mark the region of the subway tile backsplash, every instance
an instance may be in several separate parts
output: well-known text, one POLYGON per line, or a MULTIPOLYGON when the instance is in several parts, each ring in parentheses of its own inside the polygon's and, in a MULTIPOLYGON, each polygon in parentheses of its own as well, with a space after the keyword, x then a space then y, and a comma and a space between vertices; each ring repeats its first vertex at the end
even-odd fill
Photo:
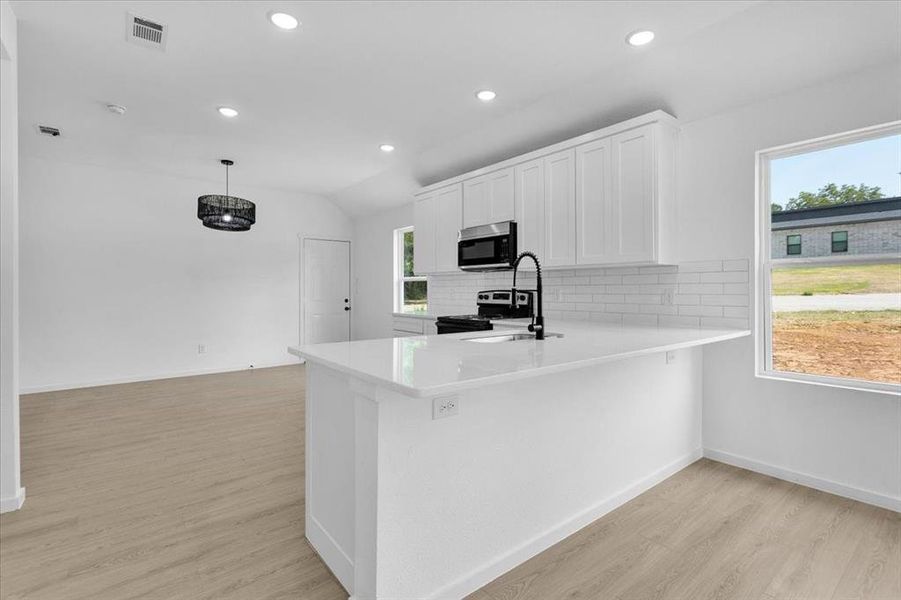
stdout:
MULTIPOLYGON (((689 327, 749 327, 750 286, 748 259, 690 261, 676 266, 618 267, 544 271, 544 310, 547 319, 588 320, 616 323, 689 327)), ((428 290, 429 312, 436 315, 465 314, 474 312, 476 293, 480 290, 509 288, 512 284, 512 272, 493 273, 455 273, 430 276, 428 290)), ((517 288, 535 289, 534 272, 523 271, 518 274, 517 288)))

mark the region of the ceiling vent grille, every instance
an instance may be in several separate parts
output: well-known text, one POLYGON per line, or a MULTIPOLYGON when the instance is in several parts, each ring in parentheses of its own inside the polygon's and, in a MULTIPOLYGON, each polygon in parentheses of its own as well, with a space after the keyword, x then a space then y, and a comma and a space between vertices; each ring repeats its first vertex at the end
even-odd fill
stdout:
POLYGON ((165 48, 168 30, 166 26, 146 18, 138 16, 132 13, 128 13, 127 30, 127 40, 132 43, 143 46, 164 50, 165 48))
POLYGON ((39 133, 53 137, 58 137, 62 134, 58 128, 42 125, 38 125, 38 129, 39 133))

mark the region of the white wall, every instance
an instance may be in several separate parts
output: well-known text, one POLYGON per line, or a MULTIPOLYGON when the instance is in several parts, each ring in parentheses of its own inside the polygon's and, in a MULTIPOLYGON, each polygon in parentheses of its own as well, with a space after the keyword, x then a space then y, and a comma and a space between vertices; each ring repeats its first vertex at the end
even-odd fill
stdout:
POLYGON ((21 384, 23 392, 118 381, 151 379, 179 374, 291 363, 285 347, 299 340, 299 234, 349 238, 353 228, 343 212, 325 198, 240 185, 240 163, 232 172, 231 193, 257 202, 257 223, 250 232, 228 233, 204 228, 196 217, 196 196, 222 191, 225 181, 204 181, 22 157, 21 185, 21 384), (197 344, 205 344, 206 354, 198 354, 197 344))
POLYGON ((410 204, 398 208, 357 219, 354 223, 354 239, 353 256, 355 287, 352 330, 354 339, 366 339, 390 337, 393 329, 392 320, 394 284, 394 244, 393 233, 395 229, 413 225, 413 205, 411 200, 410 204))
POLYGON ((24 500, 24 490, 20 485, 19 418, 18 378, 19 374, 18 293, 18 128, 17 21, 8 1, 4 0, 0 4, 0 96, 0 512, 19 508, 24 500))
MULTIPOLYGON (((704 350, 704 446, 719 458, 789 478, 802 477, 802 481, 846 494, 898 507, 901 500, 901 399, 885 395, 755 378, 753 338, 744 338, 704 350)), ((683 125, 680 162, 681 259, 688 260, 726 256, 754 256, 755 151, 770 147, 901 119, 901 69, 897 63, 683 125)))

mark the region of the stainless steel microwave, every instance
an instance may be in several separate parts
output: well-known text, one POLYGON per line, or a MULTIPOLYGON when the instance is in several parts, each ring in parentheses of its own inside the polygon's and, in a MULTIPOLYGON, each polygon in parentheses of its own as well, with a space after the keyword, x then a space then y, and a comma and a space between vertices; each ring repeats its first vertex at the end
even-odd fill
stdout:
POLYGON ((475 271, 486 271, 509 270, 517 256, 517 225, 515 221, 507 221, 497 223, 466 228, 460 230, 458 240, 458 266, 460 270, 475 271))

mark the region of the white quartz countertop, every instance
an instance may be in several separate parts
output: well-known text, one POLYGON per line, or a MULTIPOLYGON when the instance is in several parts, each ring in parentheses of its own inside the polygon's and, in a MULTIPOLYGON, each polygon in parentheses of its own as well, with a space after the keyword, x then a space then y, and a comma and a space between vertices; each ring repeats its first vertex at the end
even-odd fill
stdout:
POLYGON ((503 334, 506 329, 439 335, 378 339, 288 347, 290 353, 364 380, 384 386, 409 396, 420 397, 432 396, 464 389, 585 367, 611 361, 719 342, 750 335, 750 330, 631 326, 557 321, 549 323, 548 332, 562 333, 564 337, 492 343, 476 343, 465 339, 503 334))

